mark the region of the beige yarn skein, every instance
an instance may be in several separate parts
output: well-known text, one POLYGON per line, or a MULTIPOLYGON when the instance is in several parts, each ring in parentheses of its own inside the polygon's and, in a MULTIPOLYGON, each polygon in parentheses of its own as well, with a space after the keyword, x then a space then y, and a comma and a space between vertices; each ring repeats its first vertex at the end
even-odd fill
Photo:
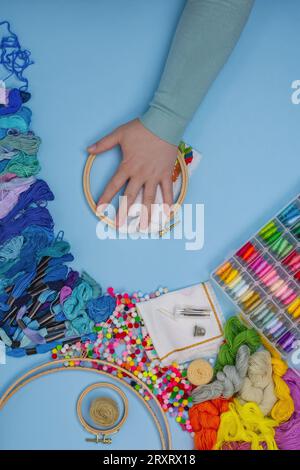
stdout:
POLYGON ((242 387, 238 396, 240 403, 253 402, 257 403, 264 415, 268 415, 272 409, 277 400, 274 390, 274 385, 272 375, 272 367, 271 356, 268 351, 259 351, 250 356, 248 370, 242 387))

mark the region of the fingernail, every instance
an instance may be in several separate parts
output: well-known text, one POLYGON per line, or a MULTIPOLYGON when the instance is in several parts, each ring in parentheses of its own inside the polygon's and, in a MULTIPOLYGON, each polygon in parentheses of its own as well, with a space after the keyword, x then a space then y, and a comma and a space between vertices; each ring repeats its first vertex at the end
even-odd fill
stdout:
POLYGON ((92 145, 87 148, 87 149, 89 152, 93 152, 96 151, 96 145, 92 145))

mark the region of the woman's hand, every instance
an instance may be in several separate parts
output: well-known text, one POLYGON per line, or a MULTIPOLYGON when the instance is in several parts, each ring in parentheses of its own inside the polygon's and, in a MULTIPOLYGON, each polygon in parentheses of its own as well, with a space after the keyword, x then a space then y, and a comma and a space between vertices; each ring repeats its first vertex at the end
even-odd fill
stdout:
POLYGON ((121 204, 118 213, 116 222, 118 226, 122 226, 126 219, 128 210, 135 200, 141 188, 144 187, 143 200, 140 222, 140 229, 146 230, 151 219, 151 205, 155 200, 157 186, 160 185, 162 190, 164 203, 171 207, 173 203, 172 175, 177 155, 177 147, 162 140, 147 129, 143 125, 137 118, 127 124, 123 125, 88 148, 89 153, 99 154, 106 151, 120 144, 123 156, 122 161, 117 171, 108 184, 98 201, 97 206, 102 208, 109 204, 113 198, 127 182, 127 185, 124 194, 127 198, 127 212, 126 209, 126 204, 121 204))

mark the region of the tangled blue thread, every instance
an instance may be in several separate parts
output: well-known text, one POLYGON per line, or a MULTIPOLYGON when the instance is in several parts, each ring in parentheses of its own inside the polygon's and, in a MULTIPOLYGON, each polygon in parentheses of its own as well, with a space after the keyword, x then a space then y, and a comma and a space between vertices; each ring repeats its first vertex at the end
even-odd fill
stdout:
POLYGON ((27 50, 21 48, 17 35, 11 31, 10 23, 7 21, 0 22, 0 26, 6 25, 7 27, 8 34, 3 36, 0 42, 0 62, 7 71, 10 74, 4 78, 4 81, 8 79, 9 77, 14 76, 24 85, 20 87, 20 90, 28 90, 28 79, 23 75, 26 68, 34 63, 30 58, 31 53, 27 50))

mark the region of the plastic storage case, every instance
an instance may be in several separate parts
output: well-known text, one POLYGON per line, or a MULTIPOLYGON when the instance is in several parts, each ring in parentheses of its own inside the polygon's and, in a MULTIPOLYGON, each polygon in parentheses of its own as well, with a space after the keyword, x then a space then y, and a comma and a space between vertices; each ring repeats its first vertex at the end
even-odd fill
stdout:
POLYGON ((241 311, 247 322, 253 326, 285 357, 293 350, 300 345, 300 194, 286 206, 228 259, 217 268, 212 274, 212 278, 225 292, 241 311))

